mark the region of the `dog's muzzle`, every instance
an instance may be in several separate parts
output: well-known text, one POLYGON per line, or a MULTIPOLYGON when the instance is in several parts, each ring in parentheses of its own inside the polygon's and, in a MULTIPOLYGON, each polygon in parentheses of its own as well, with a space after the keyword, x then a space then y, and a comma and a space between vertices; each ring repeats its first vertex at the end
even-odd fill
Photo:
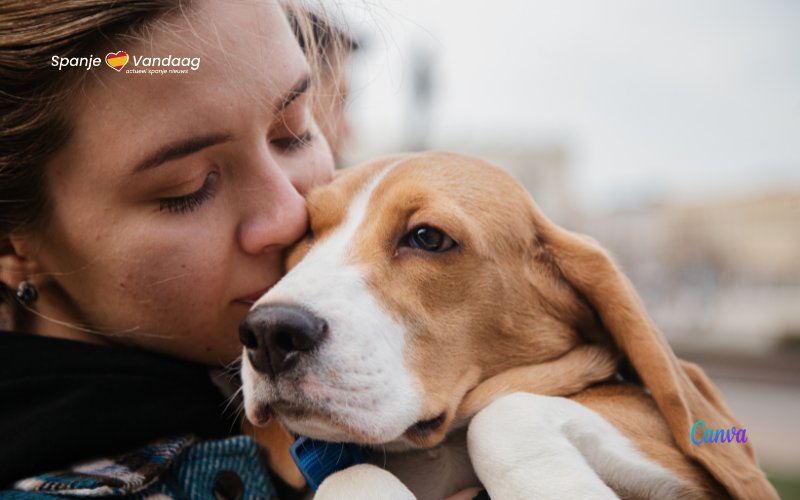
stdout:
POLYGON ((296 364, 304 354, 311 352, 321 344, 328 335, 328 323, 302 307, 285 304, 265 304, 257 307, 249 312, 240 325, 239 332, 241 342, 246 349, 249 360, 253 368, 273 379, 296 364))

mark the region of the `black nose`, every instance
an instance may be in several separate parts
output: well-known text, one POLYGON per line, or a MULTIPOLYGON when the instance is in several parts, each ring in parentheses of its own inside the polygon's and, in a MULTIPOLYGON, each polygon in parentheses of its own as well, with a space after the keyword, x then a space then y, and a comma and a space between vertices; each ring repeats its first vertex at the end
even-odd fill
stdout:
POLYGON ((272 377, 284 372, 296 363, 302 353, 310 351, 320 344, 327 336, 328 328, 326 321, 298 306, 283 304, 267 304, 250 311, 240 325, 239 331, 241 343, 246 347, 249 360, 255 369, 272 377))

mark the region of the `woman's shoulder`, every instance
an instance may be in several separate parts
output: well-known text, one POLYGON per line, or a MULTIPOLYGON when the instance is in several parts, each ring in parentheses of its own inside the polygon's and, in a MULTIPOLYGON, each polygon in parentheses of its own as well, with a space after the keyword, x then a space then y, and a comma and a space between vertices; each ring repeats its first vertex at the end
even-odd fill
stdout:
POLYGON ((200 440, 190 435, 183 435, 157 441, 133 451, 115 457, 90 461, 59 471, 38 475, 17 481, 13 489, 0 492, 0 498, 23 499, 47 498, 51 495, 67 496, 148 498, 227 499, 268 499, 277 498, 255 441, 246 435, 209 440, 200 440))

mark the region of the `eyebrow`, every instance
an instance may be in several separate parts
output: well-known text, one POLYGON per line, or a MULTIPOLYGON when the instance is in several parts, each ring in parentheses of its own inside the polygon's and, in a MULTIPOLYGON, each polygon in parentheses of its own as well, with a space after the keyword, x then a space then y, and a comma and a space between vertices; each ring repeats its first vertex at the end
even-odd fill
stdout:
POLYGON ((231 138, 231 134, 213 134, 204 136, 194 137, 176 142, 165 146, 138 164, 132 172, 137 173, 151 169, 169 161, 184 157, 203 149, 228 140, 231 138))
MULTIPOLYGON (((228 133, 217 133, 180 140, 174 143, 166 145, 136 165, 133 170, 134 174, 156 167, 164 163, 184 157, 208 147, 230 140, 233 136, 228 133)), ((307 91, 310 86, 311 80, 310 76, 306 74, 284 96, 279 99, 276 107, 279 113, 281 112, 300 96, 307 91)))
POLYGON ((278 112, 282 112, 287 107, 295 100, 307 91, 311 84, 311 78, 309 74, 305 74, 281 100, 280 98, 277 108, 278 112))

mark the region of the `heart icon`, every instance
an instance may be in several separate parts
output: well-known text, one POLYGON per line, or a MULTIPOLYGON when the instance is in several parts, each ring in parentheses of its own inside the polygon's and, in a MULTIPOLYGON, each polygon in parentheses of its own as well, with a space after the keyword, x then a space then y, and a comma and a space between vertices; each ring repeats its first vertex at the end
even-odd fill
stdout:
POLYGON ((115 53, 108 53, 105 59, 106 63, 112 68, 119 72, 123 69, 126 64, 128 63, 129 59, 127 52, 123 51, 119 51, 115 53))

